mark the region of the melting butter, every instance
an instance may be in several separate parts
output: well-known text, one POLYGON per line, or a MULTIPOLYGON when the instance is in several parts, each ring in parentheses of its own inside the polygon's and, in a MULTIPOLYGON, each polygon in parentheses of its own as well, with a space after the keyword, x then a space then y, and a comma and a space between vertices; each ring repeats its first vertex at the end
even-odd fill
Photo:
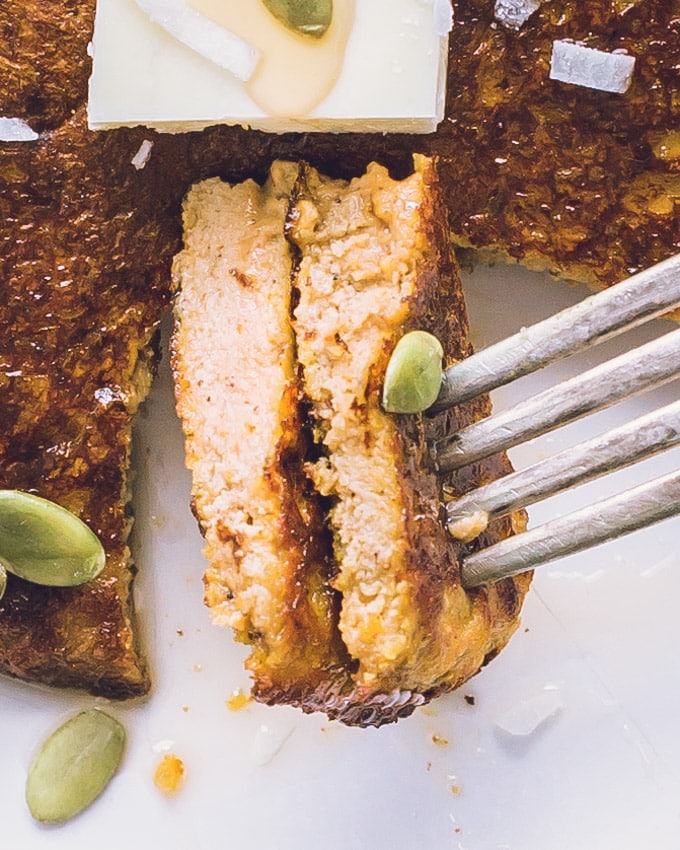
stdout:
POLYGON ((334 3, 332 22, 323 37, 313 39, 290 31, 269 12, 259 0, 188 0, 190 6, 219 25, 233 33, 260 51, 260 58, 253 74, 244 85, 251 98, 266 113, 273 116, 302 117, 313 111, 333 89, 342 71, 346 47, 354 20, 354 0, 340 0, 334 3))
POLYGON ((432 133, 444 116, 448 39, 452 18, 450 0, 334 0, 335 24, 319 40, 287 31, 259 0, 227 0, 211 12, 222 24, 197 10, 210 0, 98 0, 92 47, 93 69, 89 90, 88 123, 92 130, 141 125, 162 132, 189 132, 220 124, 239 125, 271 133, 306 132, 345 133, 432 133), (256 43, 266 45, 268 56, 260 62, 262 50, 223 25, 224 21, 256 43))

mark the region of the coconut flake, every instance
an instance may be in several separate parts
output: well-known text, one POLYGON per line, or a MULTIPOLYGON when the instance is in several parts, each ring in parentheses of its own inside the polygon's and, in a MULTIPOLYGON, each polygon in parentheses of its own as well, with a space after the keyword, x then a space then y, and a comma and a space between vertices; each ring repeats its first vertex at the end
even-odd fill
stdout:
POLYGON ((251 757, 257 766, 263 766, 271 762, 280 751, 288 739, 294 731, 294 727, 273 727, 263 723, 256 734, 251 747, 251 757))
POLYGON ((453 28, 453 11, 450 0, 430 0, 433 6, 433 11, 434 27, 436 35, 442 38, 447 36, 453 28))
POLYGON ((184 0, 136 0, 137 5, 151 20, 190 48, 215 64, 231 73, 243 82, 247 81, 252 75, 259 60, 260 52, 247 42, 194 9, 184 0))
POLYGON ((132 159, 131 162, 135 169, 140 170, 144 168, 150 157, 154 142, 146 138, 141 144, 138 150, 132 159))
POLYGON ((29 125, 23 120, 19 118, 4 117, 0 117, 0 141, 13 142, 19 142, 34 141, 38 139, 39 135, 33 131, 29 125))
POLYGON ((434 28, 436 35, 442 38, 447 36, 451 31, 453 27, 453 11, 450 0, 416 0, 420 5, 432 7, 434 28))
POLYGON ((636 58, 622 51, 607 52, 591 48, 566 40, 554 40, 553 45, 550 74, 550 79, 613 93, 626 93, 631 83, 636 58))
POLYGON ((496 720, 496 727, 512 736, 527 737, 534 732, 562 709, 563 703, 560 693, 555 689, 546 689, 540 693, 516 704, 496 720))
POLYGON ((494 15, 497 21, 507 28, 515 30, 519 30, 532 14, 540 7, 542 0, 496 0, 494 11, 494 15))
POLYGON ((162 739, 155 743, 152 747, 154 753, 159 754, 166 753, 170 751, 175 745, 174 740, 170 739, 162 739))

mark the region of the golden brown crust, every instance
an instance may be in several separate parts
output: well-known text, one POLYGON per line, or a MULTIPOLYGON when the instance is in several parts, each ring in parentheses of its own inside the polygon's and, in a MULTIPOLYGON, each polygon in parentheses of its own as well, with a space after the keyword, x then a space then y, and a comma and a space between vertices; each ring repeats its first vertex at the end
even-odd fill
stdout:
POLYGON ((447 112, 455 124, 455 148, 441 151, 446 158, 455 156, 455 173, 472 177, 457 180, 457 203, 452 206, 452 229, 461 243, 498 251, 515 260, 602 285, 610 284, 680 250, 680 154, 677 137, 677 118, 680 105, 678 4, 673 0, 639 0, 633 3, 591 2, 546 2, 517 33, 492 24, 493 2, 455 2, 456 21, 447 112), (550 59, 553 39, 573 39, 603 51, 626 50, 636 58, 632 86, 626 94, 612 94, 549 80, 550 59))
POLYGON ((86 54, 94 19, 94 3, 89 0, 40 0, 31 4, 21 0, 5 0, 0 7, 0 116, 22 117, 36 132, 55 128, 69 119, 73 111, 83 103, 90 71, 90 61, 86 54))
POLYGON ((34 491, 69 507, 86 520, 103 541, 107 551, 107 568, 98 580, 76 589, 42 589, 10 576, 6 595, 0 604, 0 668, 16 676, 61 685, 72 685, 110 696, 125 697, 147 691, 150 681, 135 636, 129 587, 132 575, 126 543, 130 526, 126 477, 131 434, 131 418, 149 384, 153 358, 152 345, 162 309, 168 299, 166 268, 148 265, 163 238, 143 202, 133 210, 125 191, 130 149, 102 137, 103 152, 120 181, 121 197, 108 184, 108 177, 92 163, 99 155, 80 126, 70 123, 37 149, 0 147, 0 198, 3 243, 11 248, 0 256, 0 470, 0 486, 34 491))
MULTIPOLYGON (((460 583, 460 562, 466 554, 493 544, 513 533, 510 518, 493 521, 471 544, 453 540, 444 530, 441 501, 442 485, 452 492, 462 493, 511 472, 510 460, 502 453, 442 478, 433 474, 429 444, 491 413, 488 397, 480 397, 443 413, 418 419, 410 416, 398 416, 401 447, 398 452, 403 484, 403 498, 410 522, 409 553, 423 627, 429 638, 425 656, 414 659, 413 668, 419 677, 439 680, 439 689, 455 688, 470 676, 470 669, 450 668, 444 677, 438 672, 446 666, 447 639, 442 630, 447 624, 445 605, 446 588, 460 583), (432 528, 428 529, 414 517, 429 517, 432 528)), ((471 353, 464 300, 459 275, 448 237, 446 212, 436 170, 431 166, 425 174, 427 208, 421 213, 429 251, 418 282, 419 295, 404 330, 426 329, 442 341, 447 358, 451 361, 463 359, 471 353)), ((499 652, 514 631, 530 578, 528 574, 471 592, 472 620, 478 614, 494 634, 486 654, 499 652)))

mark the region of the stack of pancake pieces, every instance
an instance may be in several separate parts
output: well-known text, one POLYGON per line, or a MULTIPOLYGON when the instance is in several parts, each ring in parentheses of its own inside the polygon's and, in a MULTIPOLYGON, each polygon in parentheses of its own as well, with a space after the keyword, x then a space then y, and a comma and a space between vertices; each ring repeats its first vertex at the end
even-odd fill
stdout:
MULTIPOLYGON (((256 698, 325 712, 349 724, 379 725, 410 713, 414 707, 460 684, 503 647, 516 627, 528 576, 464 594, 457 579, 461 554, 512 533, 511 520, 497 521, 473 544, 450 542, 438 521, 442 486, 463 489, 507 472, 510 464, 500 455, 465 472, 465 480, 439 481, 427 464, 426 440, 486 414, 484 399, 437 417, 385 417, 379 409, 380 376, 391 343, 410 327, 428 327, 443 339, 448 357, 470 352, 460 282, 449 236, 465 257, 502 258, 602 287, 680 251, 680 156, 677 5, 669 1, 544 3, 518 31, 495 22, 492 2, 454 2, 446 118, 433 135, 268 135, 230 126, 193 134, 163 135, 140 128, 94 133, 86 128, 86 101, 94 0, 28 2, 9 0, 0 9, 2 29, 0 115, 23 118, 40 136, 36 142, 0 143, 0 451, 1 487, 34 491, 75 511, 101 536, 108 561, 102 576, 78 589, 43 588, 10 577, 0 608, 0 670, 23 679, 124 699, 148 692, 151 682, 136 626, 131 589, 129 470, 132 420, 154 376, 160 319, 177 298, 178 318, 174 357, 185 372, 177 393, 208 549, 207 597, 217 621, 229 623, 253 648, 249 662, 256 698), (204 448, 191 417, 191 349, 181 333, 190 326, 182 294, 193 280, 182 232, 196 185, 213 194, 244 184, 291 225, 276 231, 298 283, 276 303, 298 337, 284 397, 291 404, 278 457, 282 499, 295 497, 298 520, 287 531, 298 546, 310 528, 315 562, 283 568, 281 622, 270 634, 257 616, 253 587, 271 595, 268 581, 240 571, 233 504, 212 523, 219 494, 206 491, 197 462, 204 448), (376 598, 363 572, 345 573, 348 544, 339 530, 341 476, 331 447, 339 407, 314 388, 313 349, 313 303, 305 298, 305 281, 315 279, 328 228, 369 239, 375 221, 341 225, 328 219, 328 195, 362 197, 374 212, 387 197, 391 210, 411 191, 419 214, 408 224, 420 247, 405 260, 414 282, 406 314, 395 313, 366 362, 368 372, 349 407, 388 436, 402 486, 389 505, 407 506, 398 572, 384 571, 392 602, 371 620, 368 612, 376 598), (603 50, 625 49, 637 58, 632 87, 623 95, 558 83, 548 76, 553 40, 569 38, 603 50), (154 143, 143 170, 131 163, 145 139, 154 143), (310 210, 320 217, 311 238, 303 225, 310 210)), ((353 349, 336 327, 340 360, 353 349)))

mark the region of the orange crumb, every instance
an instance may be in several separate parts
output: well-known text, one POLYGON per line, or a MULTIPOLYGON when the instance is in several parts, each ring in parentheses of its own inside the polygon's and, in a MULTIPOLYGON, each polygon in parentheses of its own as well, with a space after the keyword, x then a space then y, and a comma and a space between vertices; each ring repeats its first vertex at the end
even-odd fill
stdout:
POLYGON ((165 754, 157 766, 154 775, 154 784, 165 794, 170 795, 174 795, 179 789, 184 776, 184 765, 182 760, 177 756, 173 754, 165 754))
POLYGON ((234 691, 230 697, 225 702, 228 708, 233 711, 238 711, 242 709, 251 701, 251 697, 242 690, 240 689, 234 691))
POLYGON ((448 746, 449 742, 447 739, 433 733, 432 737, 432 741, 435 745, 444 747, 448 746))

